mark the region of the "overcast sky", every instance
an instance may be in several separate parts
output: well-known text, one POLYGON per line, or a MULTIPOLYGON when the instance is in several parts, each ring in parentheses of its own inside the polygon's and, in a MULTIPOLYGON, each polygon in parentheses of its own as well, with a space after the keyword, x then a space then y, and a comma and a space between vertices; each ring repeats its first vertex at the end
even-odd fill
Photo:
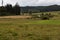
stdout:
MULTIPOLYGON (((20 6, 44 6, 56 4, 60 5, 60 0, 2 0, 4 1, 4 5, 9 4, 10 4, 14 5, 18 2, 20 6)), ((0 1, 0 7, 1 5, 1 0, 0 1)))

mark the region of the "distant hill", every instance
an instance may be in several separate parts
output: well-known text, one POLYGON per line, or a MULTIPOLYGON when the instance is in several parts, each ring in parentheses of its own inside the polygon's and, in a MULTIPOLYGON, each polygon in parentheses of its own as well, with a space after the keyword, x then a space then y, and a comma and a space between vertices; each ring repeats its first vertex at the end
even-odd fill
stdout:
POLYGON ((0 16, 11 15, 21 15, 21 13, 31 13, 29 14, 34 13, 44 12, 55 11, 60 11, 60 5, 56 5, 44 6, 30 6, 22 7, 17 4, 14 6, 10 5, 12 4, 8 4, 5 6, 0 6, 0 16))
POLYGON ((60 5, 52 5, 48 6, 30 6, 22 7, 20 8, 21 12, 25 13, 32 12, 36 12, 34 13, 39 12, 43 12, 54 11, 60 11, 60 5))

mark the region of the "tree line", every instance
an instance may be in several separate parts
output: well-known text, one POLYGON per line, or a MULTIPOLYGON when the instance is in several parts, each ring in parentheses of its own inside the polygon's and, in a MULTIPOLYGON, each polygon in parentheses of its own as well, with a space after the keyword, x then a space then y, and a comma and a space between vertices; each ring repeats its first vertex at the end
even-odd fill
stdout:
POLYGON ((29 14, 36 13, 43 12, 56 11, 60 11, 60 5, 56 5, 44 6, 32 6, 20 7, 18 3, 16 3, 15 6, 13 6, 10 4, 8 4, 4 6, 0 6, 0 16, 11 15, 21 15, 22 12, 22 14, 25 13, 31 13, 29 14))
POLYGON ((20 7, 17 2, 15 6, 13 6, 10 4, 8 4, 4 6, 0 6, 0 16, 11 15, 20 15, 20 7))
POLYGON ((21 7, 23 13, 27 13, 30 12, 35 13, 44 12, 55 11, 60 11, 60 5, 58 5, 54 4, 56 5, 44 6, 31 6, 21 7))

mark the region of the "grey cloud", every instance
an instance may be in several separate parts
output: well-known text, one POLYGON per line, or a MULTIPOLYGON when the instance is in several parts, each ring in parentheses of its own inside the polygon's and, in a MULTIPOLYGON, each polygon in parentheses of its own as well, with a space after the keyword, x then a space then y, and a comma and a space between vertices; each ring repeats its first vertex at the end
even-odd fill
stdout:
MULTIPOLYGON (((20 6, 41 6, 42 5, 43 6, 48 5, 59 4, 60 6, 60 1, 58 0, 4 0, 4 5, 6 5, 8 3, 13 5, 17 4, 15 3, 18 2, 20 6)), ((1 0, 0 1, 0 6, 1 4, 1 0)))

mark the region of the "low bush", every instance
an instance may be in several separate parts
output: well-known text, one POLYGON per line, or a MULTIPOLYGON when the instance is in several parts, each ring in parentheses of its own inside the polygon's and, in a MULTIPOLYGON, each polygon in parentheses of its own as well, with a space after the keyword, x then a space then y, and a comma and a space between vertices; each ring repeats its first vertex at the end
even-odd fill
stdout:
POLYGON ((48 20, 54 16, 50 13, 48 14, 49 13, 43 14, 43 12, 40 16, 40 19, 43 20, 48 20))

